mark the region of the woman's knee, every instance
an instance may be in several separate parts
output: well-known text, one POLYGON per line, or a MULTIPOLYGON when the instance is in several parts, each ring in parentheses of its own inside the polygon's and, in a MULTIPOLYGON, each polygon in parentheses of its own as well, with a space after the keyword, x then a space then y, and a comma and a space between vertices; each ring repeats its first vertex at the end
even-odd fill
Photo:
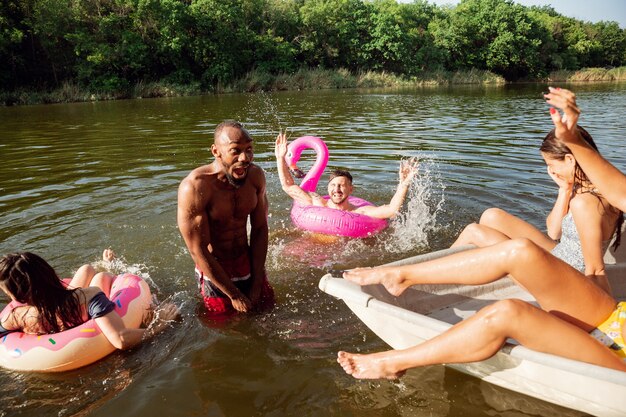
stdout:
POLYGON ((479 235, 481 227, 479 224, 475 223, 471 223, 467 225, 466 225, 460 235, 468 240, 473 240, 473 238, 479 235))
POLYGON ((506 218, 512 216, 507 212, 499 208, 489 208, 482 213, 479 223, 484 225, 491 226, 496 226, 501 224, 506 218))
POLYGON ((531 240, 527 238, 516 238, 503 243, 507 245, 507 256, 513 261, 524 264, 536 261, 544 252, 544 250, 531 240))
POLYGON ((92 278, 96 273, 94 267, 88 264, 84 264, 76 271, 69 285, 75 288, 88 286, 92 278))
POLYGON ((99 288, 108 296, 110 292, 111 287, 114 276, 107 272, 101 272, 96 274, 91 281, 90 285, 99 288))
POLYGON ((530 304, 518 299, 503 299, 505 300, 500 300, 480 310, 481 320, 484 326, 488 326, 496 333, 503 335, 509 336, 512 328, 519 319, 527 314, 530 304))
POLYGON ((77 271, 75 275, 82 274, 80 275, 92 277, 96 273, 95 269, 92 265, 88 264, 83 264, 77 271))

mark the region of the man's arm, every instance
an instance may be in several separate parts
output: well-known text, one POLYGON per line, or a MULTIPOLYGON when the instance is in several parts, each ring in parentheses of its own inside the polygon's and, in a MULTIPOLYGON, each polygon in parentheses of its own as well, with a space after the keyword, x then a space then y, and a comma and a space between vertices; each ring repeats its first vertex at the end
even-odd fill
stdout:
POLYGON ((179 186, 177 219, 179 230, 196 265, 212 283, 231 299, 234 308, 239 311, 248 311, 251 307, 249 299, 234 285, 229 277, 208 249, 211 239, 206 203, 208 199, 206 192, 202 193, 196 189, 197 180, 186 178, 179 186))
POLYGON ((550 88, 550 92, 545 95, 548 104, 560 109, 565 113, 562 117, 556 109, 551 108, 550 112, 555 128, 556 137, 569 147, 576 160, 590 180, 603 196, 614 206, 626 212, 626 176, 588 145, 580 135, 577 129, 577 123, 580 111, 576 104, 576 96, 570 91, 563 89, 550 88))
POLYGON ((251 271, 252 286, 249 297, 253 306, 257 303, 260 297, 265 273, 265 265, 268 247, 268 202, 266 192, 266 183, 265 176, 262 170, 258 168, 259 173, 258 177, 259 179, 257 189, 257 204, 250 215, 251 233, 250 231, 251 271))
POLYGON ((408 161, 401 161, 399 172, 399 183, 396 191, 389 204, 378 206, 365 206, 357 208, 354 212, 376 218, 383 219, 393 218, 401 209, 407 194, 410 185, 417 171, 417 160, 413 158, 408 161))
POLYGON ((287 144, 286 133, 281 132, 277 135, 275 153, 278 172, 282 188, 291 198, 300 203, 306 205, 313 205, 313 199, 311 195, 300 188, 294 181, 289 171, 285 158, 287 151, 287 144))

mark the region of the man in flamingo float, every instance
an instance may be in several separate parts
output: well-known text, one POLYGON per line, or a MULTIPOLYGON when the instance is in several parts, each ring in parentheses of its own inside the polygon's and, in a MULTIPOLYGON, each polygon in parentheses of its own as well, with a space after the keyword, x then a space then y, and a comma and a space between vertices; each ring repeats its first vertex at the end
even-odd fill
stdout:
POLYGON ((394 217, 402 207, 410 185, 417 171, 417 161, 414 157, 407 161, 401 161, 399 172, 399 183, 396 191, 389 204, 379 206, 371 205, 364 205, 357 207, 350 203, 349 198, 353 191, 353 179, 350 173, 344 170, 335 170, 331 172, 328 187, 328 199, 321 196, 314 192, 306 190, 296 184, 290 172, 290 168, 285 158, 288 151, 286 133, 280 132, 277 137, 275 150, 278 172, 282 188, 294 201, 304 205, 318 206, 357 213, 378 219, 388 219, 394 217))
POLYGON ((266 278, 265 266, 268 244, 268 205, 264 171, 253 163, 253 141, 247 131, 238 122, 226 121, 216 127, 211 152, 215 159, 209 164, 194 169, 180 184, 178 194, 178 226, 196 266, 195 272, 206 307, 210 313, 247 312, 259 307, 267 307, 274 303, 274 293, 266 278), (250 217, 251 231, 248 243, 247 224, 250 217))

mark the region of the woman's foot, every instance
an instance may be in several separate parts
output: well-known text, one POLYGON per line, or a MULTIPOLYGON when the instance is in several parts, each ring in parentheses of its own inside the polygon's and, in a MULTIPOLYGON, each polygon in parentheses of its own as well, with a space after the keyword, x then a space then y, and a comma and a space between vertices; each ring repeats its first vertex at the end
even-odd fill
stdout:
POLYGON ((370 354, 366 355, 347 353, 349 352, 339 351, 337 361, 342 367, 347 374, 359 379, 397 379, 403 375, 406 371, 395 371, 390 368, 389 361, 385 352, 370 354))
POLYGON ((382 284, 390 294, 397 296, 401 295, 408 286, 396 268, 392 267, 380 267, 376 268, 359 268, 348 270, 343 273, 343 278, 349 281, 353 282, 362 286, 367 285, 382 284))
POLYGON ((110 262, 114 260, 115 258, 115 253, 109 248, 108 248, 104 250, 102 256, 103 261, 110 262))

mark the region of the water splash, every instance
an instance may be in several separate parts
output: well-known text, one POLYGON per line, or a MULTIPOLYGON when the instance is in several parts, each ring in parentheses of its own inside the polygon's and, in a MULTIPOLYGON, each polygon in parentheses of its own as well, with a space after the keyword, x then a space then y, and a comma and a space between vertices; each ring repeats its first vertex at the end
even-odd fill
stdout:
MULTIPOLYGON (((257 93, 249 95, 247 102, 242 112, 245 116, 245 126, 255 134, 268 135, 272 135, 289 126, 288 122, 289 108, 290 104, 288 99, 281 103, 276 97, 262 91, 257 93), (247 121, 252 119, 254 122, 247 121)), ((244 117, 237 115, 243 122, 244 117)))
POLYGON ((445 201, 445 188, 435 156, 418 155, 419 163, 418 172, 409 189, 406 207, 392 222, 391 227, 393 231, 391 237, 384 242, 384 249, 389 252, 398 253, 409 251, 421 247, 428 247, 428 235, 437 229, 437 216, 443 208, 445 201))
POLYGON ((94 263, 93 266, 98 270, 107 271, 113 274, 118 275, 124 273, 129 273, 140 277, 145 280, 153 291, 158 293, 160 291, 157 285, 151 277, 148 271, 148 266, 144 264, 129 264, 123 256, 116 255, 116 257, 110 261, 100 260, 94 263))

